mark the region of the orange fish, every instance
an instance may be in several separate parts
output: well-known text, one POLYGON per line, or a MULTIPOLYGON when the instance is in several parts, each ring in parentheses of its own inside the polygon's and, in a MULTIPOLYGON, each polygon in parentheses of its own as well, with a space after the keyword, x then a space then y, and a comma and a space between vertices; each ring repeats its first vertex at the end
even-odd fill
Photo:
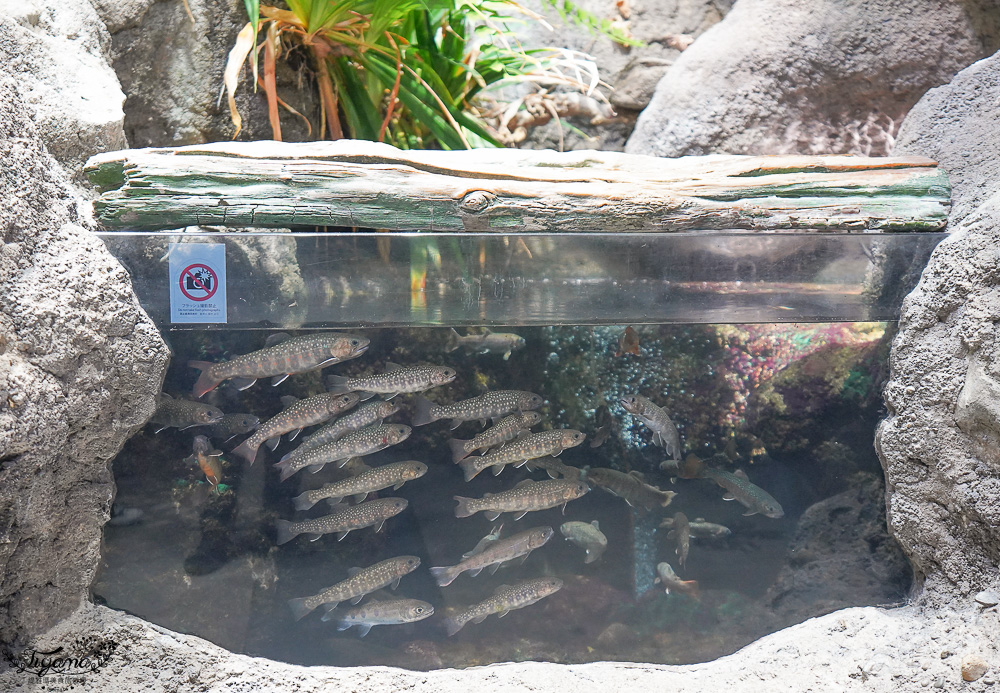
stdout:
POLYGON ((618 350, 615 355, 617 357, 627 354, 640 355, 639 346, 639 337, 636 331, 631 326, 627 326, 619 340, 618 350))
POLYGON ((215 488, 222 481, 222 470, 220 462, 222 451, 213 449, 207 437, 199 434, 193 441, 193 454, 185 459, 185 462, 198 465, 210 484, 215 488))

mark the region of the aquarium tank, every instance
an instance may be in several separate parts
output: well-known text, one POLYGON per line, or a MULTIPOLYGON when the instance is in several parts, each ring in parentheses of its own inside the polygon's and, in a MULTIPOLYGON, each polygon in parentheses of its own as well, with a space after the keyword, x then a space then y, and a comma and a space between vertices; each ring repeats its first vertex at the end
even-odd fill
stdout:
POLYGON ((911 568, 885 529, 882 473, 873 445, 893 320, 940 233, 852 234, 779 233, 571 234, 421 233, 217 233, 193 228, 185 232, 108 232, 101 237, 131 273, 137 294, 174 353, 156 414, 112 462, 117 490, 93 600, 241 653, 306 665, 387 665, 423 670, 511 661, 692 663, 715 659, 785 626, 846 606, 900 604, 910 588, 911 568))

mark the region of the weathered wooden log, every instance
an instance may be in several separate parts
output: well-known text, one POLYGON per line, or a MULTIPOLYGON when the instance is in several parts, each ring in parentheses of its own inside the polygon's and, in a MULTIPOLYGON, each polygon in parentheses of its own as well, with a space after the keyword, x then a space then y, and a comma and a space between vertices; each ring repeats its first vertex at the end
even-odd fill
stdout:
POLYGON ((227 143, 103 153, 90 159, 85 171, 103 194, 94 204, 98 219, 108 228, 161 229, 198 225, 267 227, 330 226, 443 231, 548 231, 587 232, 723 230, 797 230, 864 231, 939 230, 945 225, 950 193, 947 177, 932 161, 920 157, 872 158, 838 156, 710 156, 669 159, 595 151, 566 152, 496 149, 460 151, 403 151, 384 144, 345 140, 296 144, 272 142, 227 143))

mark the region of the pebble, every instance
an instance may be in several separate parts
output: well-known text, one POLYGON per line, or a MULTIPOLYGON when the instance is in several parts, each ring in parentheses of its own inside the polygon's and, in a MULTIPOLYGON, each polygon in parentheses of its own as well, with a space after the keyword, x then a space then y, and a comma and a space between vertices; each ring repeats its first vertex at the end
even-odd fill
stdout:
POLYGON ((988 589, 976 594, 974 598, 978 603, 984 606, 994 606, 1000 603, 1000 591, 991 589, 988 589))
POLYGON ((963 680, 971 682, 979 679, 989 670, 989 666, 978 654, 966 654, 961 661, 961 671, 963 680))

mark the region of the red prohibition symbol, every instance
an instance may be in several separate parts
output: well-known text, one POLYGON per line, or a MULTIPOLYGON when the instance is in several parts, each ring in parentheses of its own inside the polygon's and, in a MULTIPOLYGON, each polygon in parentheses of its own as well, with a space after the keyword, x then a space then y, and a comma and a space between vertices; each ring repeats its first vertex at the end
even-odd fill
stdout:
POLYGON ((190 300, 197 302, 202 302, 211 298, 216 292, 218 288, 218 277, 213 269, 204 264, 196 263, 185 267, 180 274, 179 283, 182 294, 190 300))

